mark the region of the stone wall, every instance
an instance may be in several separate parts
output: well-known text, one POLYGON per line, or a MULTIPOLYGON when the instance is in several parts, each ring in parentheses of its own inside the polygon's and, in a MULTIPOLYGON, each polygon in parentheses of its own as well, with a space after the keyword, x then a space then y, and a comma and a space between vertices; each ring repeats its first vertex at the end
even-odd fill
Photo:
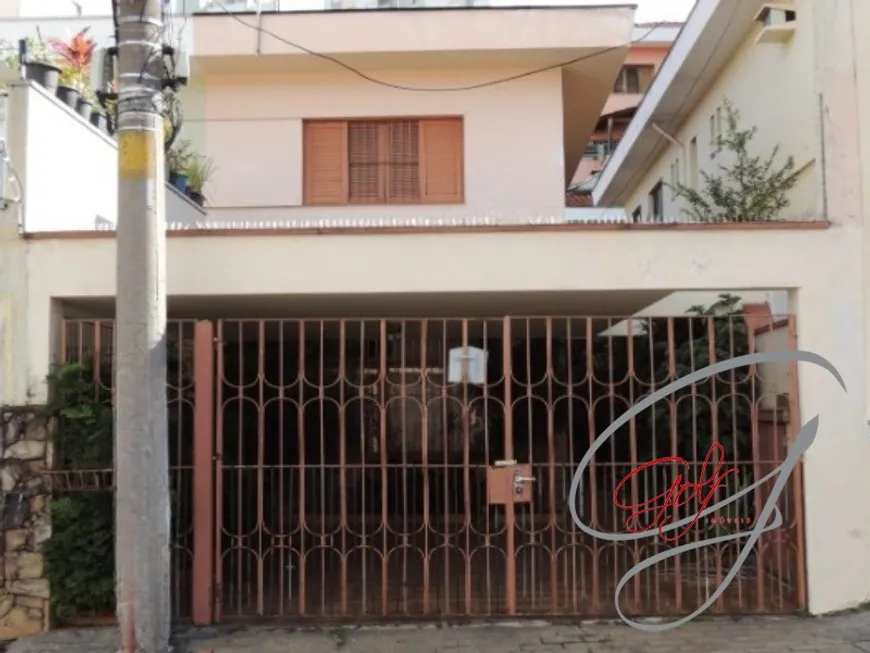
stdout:
POLYGON ((48 488, 45 473, 50 468, 52 449, 48 441, 48 421, 34 407, 0 408, 0 491, 0 527, 3 533, 0 542, 0 640, 7 640, 46 630, 49 624, 49 589, 41 546, 50 536, 50 526, 47 511, 48 488))

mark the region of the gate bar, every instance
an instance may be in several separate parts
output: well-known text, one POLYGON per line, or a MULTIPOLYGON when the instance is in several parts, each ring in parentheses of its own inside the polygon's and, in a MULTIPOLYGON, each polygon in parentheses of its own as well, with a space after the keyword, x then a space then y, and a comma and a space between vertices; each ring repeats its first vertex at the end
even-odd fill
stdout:
POLYGON ((193 546, 192 620, 195 625, 210 625, 214 619, 213 599, 214 559, 213 537, 214 533, 214 379, 214 325, 209 321, 198 321, 195 326, 194 339, 194 394, 195 406, 194 413, 193 490, 193 519, 194 523, 193 546))

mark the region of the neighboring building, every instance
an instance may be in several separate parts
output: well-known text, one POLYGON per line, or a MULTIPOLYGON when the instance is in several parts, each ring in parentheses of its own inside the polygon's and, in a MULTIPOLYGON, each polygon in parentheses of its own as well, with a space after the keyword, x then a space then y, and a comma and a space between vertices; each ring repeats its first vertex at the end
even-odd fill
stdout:
MULTIPOLYGON (((813 479, 820 483, 818 496, 807 503, 807 550, 819 554, 819 566, 808 565, 811 611, 816 612, 857 605, 870 599, 870 550, 865 537, 854 539, 854 532, 870 533, 870 519, 859 498, 870 493, 870 481, 862 468, 869 455, 866 420, 870 425, 870 368, 866 359, 870 338, 870 280, 865 269, 870 251, 866 198, 870 198, 870 179, 865 162, 870 160, 870 50, 850 26, 870 24, 870 5, 859 0, 768 2, 757 0, 699 0, 608 162, 596 180, 592 193, 596 206, 622 206, 636 224, 686 221, 685 205, 666 185, 680 182, 700 190, 703 172, 714 176, 731 162, 712 145, 723 130, 723 102, 728 99, 740 113, 741 127, 759 130, 750 145, 751 154, 766 158, 779 148, 776 166, 793 156, 798 179, 778 219, 795 222, 828 219, 832 228, 816 236, 817 250, 798 255, 783 238, 766 245, 770 260, 750 263, 751 252, 762 246, 757 234, 746 235, 741 249, 718 255, 734 266, 776 267, 775 257, 795 257, 825 281, 817 291, 804 287, 795 270, 778 275, 784 287, 793 288, 789 304, 802 307, 818 299, 814 293, 829 294, 831 315, 819 329, 839 330, 834 321, 849 328, 843 337, 851 344, 833 343, 814 349, 805 324, 800 326, 798 345, 826 356, 837 366, 854 366, 848 390, 860 396, 860 406, 851 407, 848 427, 824 426, 804 463, 809 498, 813 479), (823 482, 831 468, 847 483, 823 482), (852 519, 861 513, 860 525, 852 519)), ((699 275, 710 264, 693 251, 678 252, 668 247, 662 257, 685 256, 696 262, 699 275)), ((829 420, 829 409, 820 405, 822 424, 829 420)), ((816 413, 802 413, 804 421, 816 413)))
MULTIPOLYGON (((676 453, 696 479, 708 448, 724 441, 739 475, 726 494, 759 482, 783 460, 789 434, 817 414, 825 430, 781 489, 782 528, 764 533, 715 608, 733 614, 833 610, 867 600, 869 519, 860 497, 868 496, 865 380, 861 226, 839 180, 826 178, 839 196, 816 218, 767 224, 574 224, 564 194, 602 117, 630 107, 607 105, 636 29, 631 6, 209 14, 190 17, 194 78, 185 93, 185 136, 215 163, 202 210, 174 191, 168 198, 167 277, 173 508, 173 610, 200 625, 240 617, 370 618, 532 615, 613 616, 616 585, 629 568, 668 545, 655 541, 611 542, 575 528, 568 507, 574 470, 596 437, 632 404, 692 370, 734 354, 799 347, 831 358, 850 393, 813 365, 766 364, 682 389, 679 399, 624 426, 573 489, 578 513, 601 532, 626 531, 613 489, 638 463, 676 453), (747 297, 744 315, 692 321, 679 309, 659 320, 626 320, 679 291, 704 296, 734 288, 747 297), (789 295, 784 317, 757 303, 775 291, 789 295)), ((15 174, 0 223, 0 334, 7 357, 0 378, 0 403, 16 405, 45 402, 51 363, 77 361, 111 372, 116 273, 117 145, 35 85, 11 81, 7 111, 8 166, 15 174)), ((637 171, 622 181, 630 186, 646 173, 632 141, 677 70, 702 83, 728 82, 727 64, 751 35, 755 0, 699 0, 597 184, 607 187, 619 162, 637 171)), ((631 579, 619 599, 628 615, 690 614, 730 571, 738 549, 724 546, 663 563, 631 579)), ((852 26, 839 20, 845 0, 799 9, 817 15, 817 61, 828 62, 821 85, 850 139, 828 125, 826 153, 835 156, 845 181, 854 181, 859 159, 846 151, 859 131, 842 104, 854 87, 845 58, 852 26)), ((770 486, 746 494, 720 516, 762 521, 770 486)), ((632 485, 632 494, 660 495, 674 480, 664 473, 632 485)), ((43 627, 27 608, 51 589, 28 578, 37 594, 14 604, 31 629, 43 627)), ((25 497, 20 480, 5 474, 4 488, 25 497)), ((20 446, 3 453, 20 457, 46 448, 20 446)), ((680 97, 691 105, 701 91, 689 84, 680 97)), ((24 589, 8 570, 3 590, 24 589)), ((699 521, 696 538, 721 529, 699 521)))
POLYGON ((587 146, 573 179, 574 183, 584 183, 595 173, 600 171, 609 156, 618 143, 627 125, 666 56, 683 23, 638 23, 633 33, 633 42, 622 68, 616 78, 612 94, 605 106, 601 118, 587 146))

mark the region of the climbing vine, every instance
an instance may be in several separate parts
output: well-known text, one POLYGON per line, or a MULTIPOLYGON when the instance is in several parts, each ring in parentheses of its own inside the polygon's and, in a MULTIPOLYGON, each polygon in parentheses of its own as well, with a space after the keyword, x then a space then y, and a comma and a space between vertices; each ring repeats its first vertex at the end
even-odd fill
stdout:
MULTIPOLYGON (((100 615, 115 612, 114 508, 111 488, 100 488, 54 497, 49 504, 52 526, 52 536, 43 546, 47 578, 50 584, 53 609, 58 617, 88 614, 100 615)), ((113 463, 113 415, 110 391, 94 380, 93 370, 82 364, 66 364, 57 368, 48 378, 51 399, 47 409, 57 421, 54 437, 58 466, 64 470, 102 470, 111 468, 113 463)))

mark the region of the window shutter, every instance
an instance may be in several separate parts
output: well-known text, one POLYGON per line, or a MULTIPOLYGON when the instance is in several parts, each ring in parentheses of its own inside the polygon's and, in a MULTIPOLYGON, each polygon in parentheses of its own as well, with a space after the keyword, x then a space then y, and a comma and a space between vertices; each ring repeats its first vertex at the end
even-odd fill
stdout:
POLYGON ((386 158, 389 163, 387 170, 387 201, 398 203, 408 203, 420 201, 420 151, 419 122, 415 120, 397 120, 387 123, 388 131, 388 154, 386 158))
POLYGON ((347 165, 347 124, 343 121, 314 121, 304 123, 304 204, 309 205, 321 205, 342 204, 346 202, 348 190, 347 165))
POLYGON ((421 120, 419 124, 420 148, 421 201, 428 203, 459 203, 463 201, 463 127, 461 118, 421 120))
POLYGON ((381 162, 381 125, 375 121, 350 121, 348 125, 348 202, 353 203, 376 203, 383 202, 383 166, 381 162))

